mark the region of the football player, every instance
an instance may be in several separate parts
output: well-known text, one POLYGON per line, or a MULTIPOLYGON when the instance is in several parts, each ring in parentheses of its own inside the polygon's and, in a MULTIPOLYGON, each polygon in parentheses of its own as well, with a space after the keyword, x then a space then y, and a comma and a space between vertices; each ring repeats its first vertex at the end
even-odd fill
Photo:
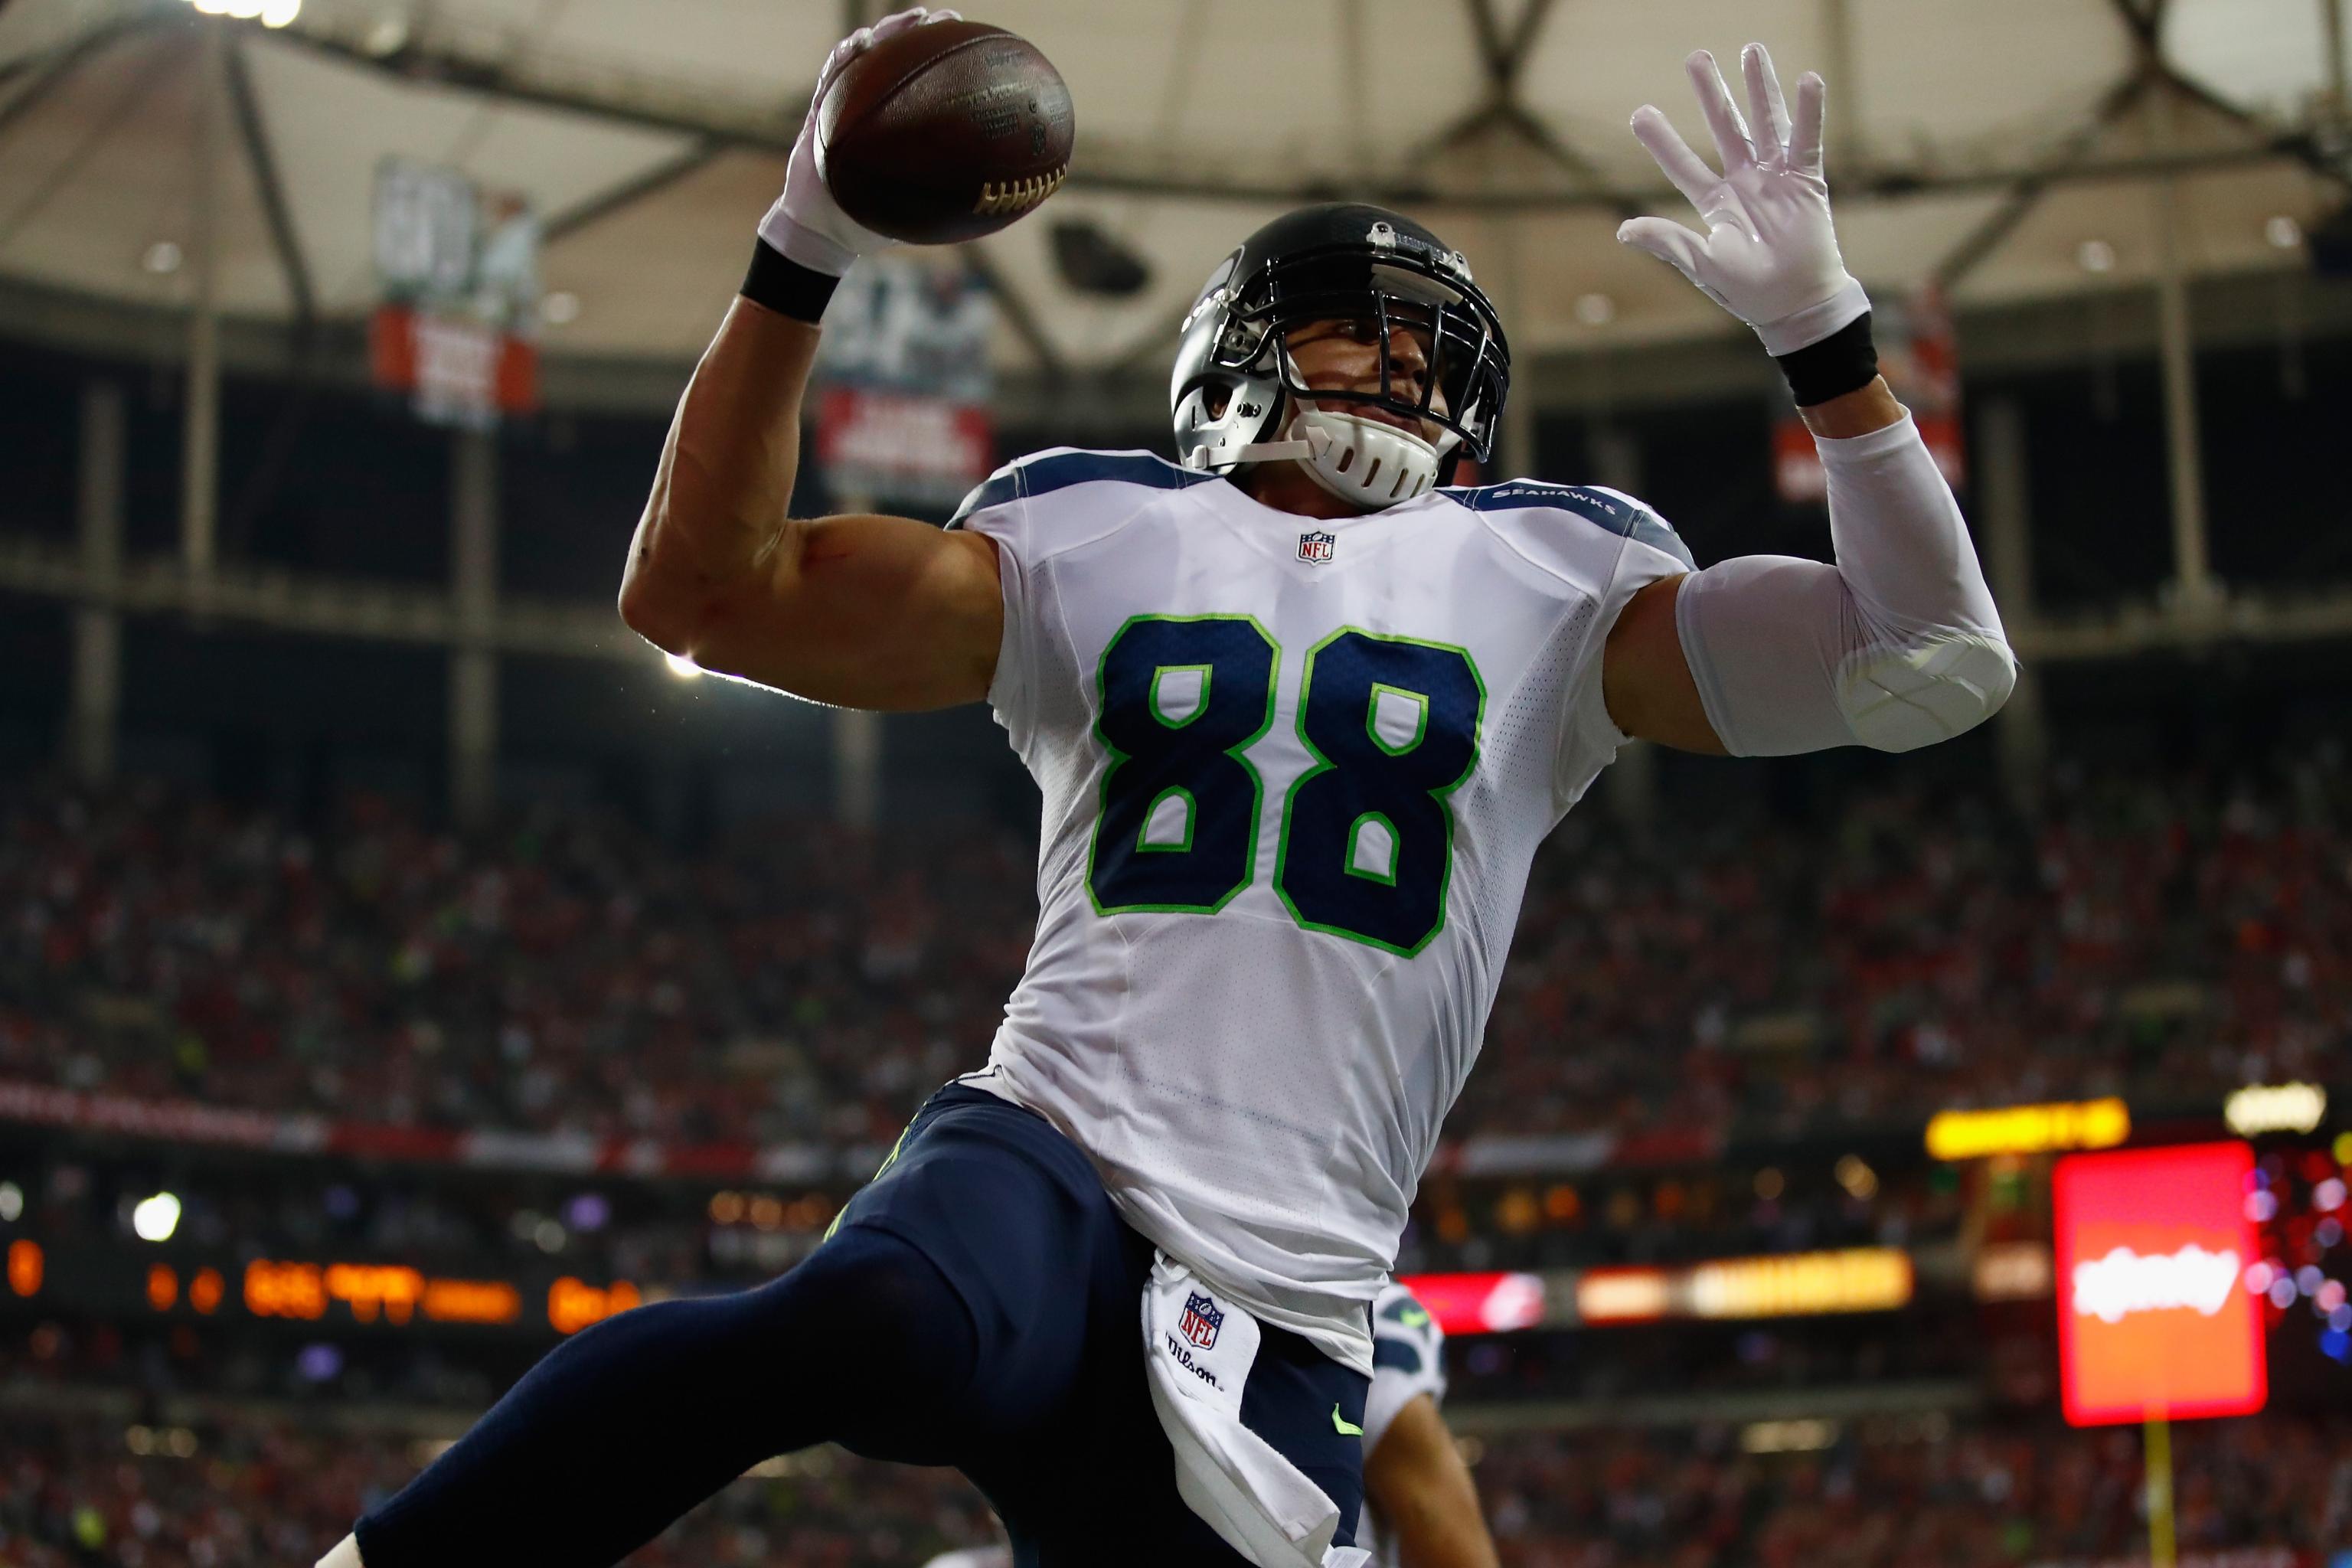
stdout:
MULTIPOLYGON (((1402 215, 1347 204, 1290 213, 1243 241, 1209 279, 1185 326, 1171 387, 1177 458, 1059 449, 1015 461, 977 490, 947 530, 886 515, 790 518, 804 392, 834 282, 879 239, 851 224, 825 193, 805 128, 745 283, 681 400, 625 572, 622 616, 660 648, 822 702, 903 710, 987 700, 1042 789, 1036 938, 983 1069, 940 1089, 807 1262, 761 1289, 623 1312, 568 1340, 329 1559, 340 1568, 585 1568, 612 1563, 760 1458, 830 1438, 870 1457, 960 1467, 992 1499, 1024 1565, 1251 1563, 1355 1568, 1376 1299, 1443 1121, 1475 1057, 1536 847, 1631 735, 1702 752, 1762 756, 1855 743, 1898 752, 1948 739, 2000 706, 2015 668, 1958 510, 1907 415, 1876 374, 1866 297, 1841 262, 1822 170, 1822 83, 1807 74, 1790 112, 1762 48, 1747 49, 1746 118, 1706 53, 1688 63, 1722 165, 1711 169, 1647 106, 1633 126, 1706 227, 1637 217, 1621 230, 1751 326, 1787 375, 1825 466, 1835 563, 1743 555, 1698 570, 1669 524, 1635 499, 1590 485, 1444 486, 1457 458, 1486 456, 1510 387, 1505 329, 1459 251, 1402 215)), ((844 41, 821 80, 875 36, 925 22, 910 12, 844 41)))
POLYGON ((1497 1558, 1467 1465, 1439 1411, 1446 1388, 1442 1352, 1444 1332, 1426 1308, 1403 1286, 1391 1280, 1376 1300, 1374 1310, 1374 1370, 1363 1423, 1366 1503, 1356 1542, 1369 1550, 1375 1568, 1496 1568, 1497 1558))

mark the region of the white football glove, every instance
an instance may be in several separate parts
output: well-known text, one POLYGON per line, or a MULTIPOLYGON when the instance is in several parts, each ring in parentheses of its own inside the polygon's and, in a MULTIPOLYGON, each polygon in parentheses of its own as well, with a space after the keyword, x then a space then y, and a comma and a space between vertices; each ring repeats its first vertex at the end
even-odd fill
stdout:
POLYGON ((840 209, 824 183, 815 146, 817 109, 830 87, 852 59, 877 43, 913 26, 961 17, 956 10, 930 10, 919 6, 886 17, 843 38, 829 53, 820 72, 809 110, 799 132, 790 157, 784 191, 758 226, 761 237, 793 262, 833 277, 843 276, 858 256, 872 254, 897 242, 857 225, 840 209))
POLYGON ((1766 49, 1752 42, 1742 52, 1743 73, 1761 145, 1752 139, 1711 53, 1697 50, 1685 62, 1724 165, 1720 177, 1692 151, 1657 107, 1645 104, 1632 116, 1632 131, 1674 184, 1696 208, 1708 231, 1704 237, 1664 217, 1637 216, 1622 225, 1617 237, 1673 265, 1706 294, 1755 329, 1769 353, 1780 356, 1825 339, 1869 310, 1868 297, 1843 264, 1832 226, 1822 170, 1823 80, 1809 71, 1799 81, 1794 129, 1766 49))

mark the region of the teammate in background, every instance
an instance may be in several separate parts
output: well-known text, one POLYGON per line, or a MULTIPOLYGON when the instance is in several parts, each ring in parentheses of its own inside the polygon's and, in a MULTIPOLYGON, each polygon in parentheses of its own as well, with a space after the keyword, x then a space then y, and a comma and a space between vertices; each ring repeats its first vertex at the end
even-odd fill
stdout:
MULTIPOLYGON (((1392 1280, 1376 1300, 1373 1315, 1374 1368, 1362 1421, 1366 1500, 1356 1534, 1357 1544, 1370 1551, 1374 1568, 1496 1568, 1498 1560, 1467 1468, 1438 1410, 1446 1388, 1442 1358, 1444 1330, 1407 1289, 1392 1280)), ((923 1568, 1015 1568, 1009 1544, 955 1550, 932 1558, 923 1568)))
POLYGON ((1444 1333, 1431 1313, 1402 1285, 1391 1280, 1376 1300, 1373 1316, 1375 1368, 1363 1421, 1366 1502, 1356 1542, 1370 1550, 1375 1568, 1496 1568, 1497 1558, 1469 1470, 1439 1411, 1446 1388, 1442 1355, 1444 1333))
MULTIPOLYGON (((868 1457, 961 1468, 997 1508, 1020 1563, 1361 1568, 1362 1431, 1376 1353, 1371 1315, 1442 1121, 1475 1058, 1536 848, 1631 735, 1709 753, 1775 754, 1858 743, 1903 752, 1965 731, 2001 705, 2014 668, 1957 506, 1907 416, 1875 374, 1865 296, 1841 262, 1822 174, 1822 83, 1807 75, 1791 117, 1761 47, 1748 48, 1747 122, 1708 55, 1688 62, 1724 167, 1718 176, 1647 106, 1633 128, 1709 226, 1706 236, 1650 217, 1621 229, 1752 326, 1789 378, 1826 468, 1834 563, 1743 555, 1698 571, 1671 527, 1630 496, 1535 481, 1444 489, 1457 456, 1486 457, 1510 385, 1504 328, 1459 253, 1403 216, 1358 205, 1305 208, 1251 235, 1212 276, 1186 325, 1171 388, 1177 464, 1140 453, 1049 452, 1012 464, 972 496, 949 530, 882 515, 790 519, 803 400, 832 284, 877 238, 848 223, 824 188, 805 127, 744 285, 679 405, 621 588, 626 622, 663 649, 807 699, 893 710, 988 700, 1043 792, 1038 928, 986 1068, 938 1091, 809 1259, 761 1289, 618 1313, 564 1342, 327 1560, 335 1568, 596 1568, 614 1562, 760 1459, 830 1438, 868 1457)), ((874 35, 861 30, 829 59, 818 90, 874 35)))

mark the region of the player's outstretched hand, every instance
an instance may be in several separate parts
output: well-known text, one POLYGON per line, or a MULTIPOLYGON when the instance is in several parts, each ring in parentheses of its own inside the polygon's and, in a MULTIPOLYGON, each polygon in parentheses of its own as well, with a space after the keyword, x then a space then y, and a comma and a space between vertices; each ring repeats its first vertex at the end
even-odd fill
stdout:
POLYGON ((836 277, 845 273, 858 256, 872 254, 896 242, 853 222, 840 208, 824 184, 815 148, 816 111, 828 89, 851 60, 877 43, 910 27, 960 18, 959 11, 918 6, 887 16, 843 38, 829 53, 819 74, 810 108, 791 153, 784 191, 759 227, 762 237, 788 258, 803 266, 836 277))
POLYGON ((1823 80, 1810 71, 1799 79, 1793 124, 1764 46, 1751 42, 1741 56, 1755 132, 1742 118, 1712 54, 1696 50, 1685 62, 1723 164, 1720 176, 1694 153, 1658 108, 1645 103, 1631 117, 1633 132, 1707 226, 1704 236, 1668 219, 1648 216, 1629 219, 1618 230, 1619 239, 1670 263, 1716 301, 1755 329, 1770 354, 1783 355, 1826 338, 1870 308, 1861 286, 1845 269, 1836 242, 1822 170, 1823 80))

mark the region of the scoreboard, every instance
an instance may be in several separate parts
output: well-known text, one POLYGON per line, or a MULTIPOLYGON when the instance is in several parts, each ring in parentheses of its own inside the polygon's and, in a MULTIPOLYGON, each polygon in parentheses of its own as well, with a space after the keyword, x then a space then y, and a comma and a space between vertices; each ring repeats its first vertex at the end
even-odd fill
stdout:
POLYGON ((396 1331, 445 1327, 566 1335, 642 1302, 646 1293, 627 1279, 592 1281, 570 1275, 472 1278, 438 1275, 408 1264, 350 1259, 283 1258, 215 1258, 194 1255, 159 1258, 118 1247, 59 1245, 49 1248, 28 1237, 9 1243, 0 1305, 163 1321, 269 1321, 396 1331))

